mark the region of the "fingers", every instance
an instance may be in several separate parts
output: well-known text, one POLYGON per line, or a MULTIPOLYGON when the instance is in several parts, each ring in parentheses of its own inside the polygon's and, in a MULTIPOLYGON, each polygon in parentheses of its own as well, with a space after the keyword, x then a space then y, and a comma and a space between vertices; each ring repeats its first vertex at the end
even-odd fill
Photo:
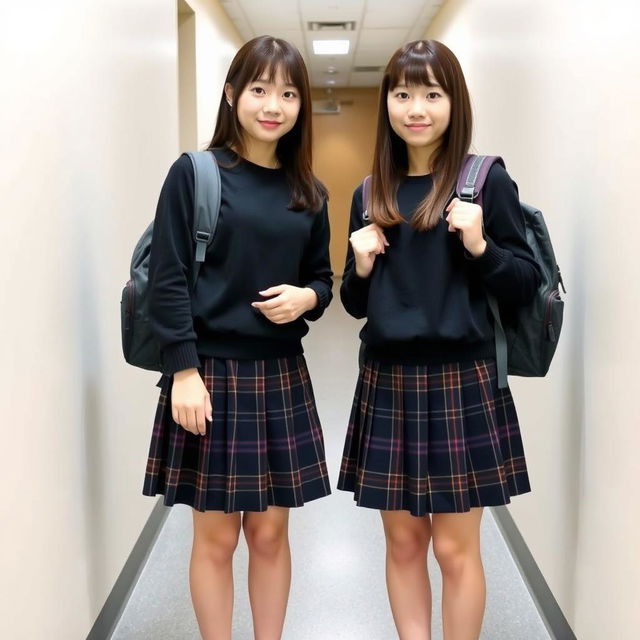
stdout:
POLYGON ((213 418, 213 409, 211 399, 211 397, 209 393, 205 396, 205 409, 206 419, 210 422, 212 422, 213 418))
POLYGON ((374 224, 372 224, 356 231, 351 234, 349 239, 354 253, 364 256, 372 254, 376 255, 385 253, 385 249, 389 244, 381 228, 374 224))
POLYGON ((203 436, 206 432, 205 415, 205 406, 204 401, 201 406, 194 410, 196 423, 195 425, 196 429, 195 433, 203 436))
POLYGON ((276 297, 266 301, 255 302, 251 303, 253 307, 258 309, 264 312, 265 311, 276 309, 278 307, 284 302, 281 295, 276 296, 276 297))
POLYGON ((211 399, 208 392, 203 399, 202 403, 199 407, 177 406, 171 408, 171 414, 174 421, 184 429, 195 435, 205 436, 207 432, 207 428, 206 419, 210 422, 213 420, 213 408, 211 404, 211 399))
POLYGON ((450 212, 457 204, 461 202, 458 198, 456 196, 446 208, 445 211, 450 212))
POLYGON ((287 285, 279 285, 268 288, 267 290, 259 291, 260 295, 267 297, 279 295, 285 291, 287 285))

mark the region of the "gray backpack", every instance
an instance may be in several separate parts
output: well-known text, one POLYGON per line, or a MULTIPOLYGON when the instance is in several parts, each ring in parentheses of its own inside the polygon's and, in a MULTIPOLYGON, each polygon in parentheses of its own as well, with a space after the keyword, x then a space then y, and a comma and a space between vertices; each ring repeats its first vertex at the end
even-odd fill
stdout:
MULTIPOLYGON (((538 209, 521 202, 524 218, 527 242, 540 268, 542 280, 532 302, 518 309, 516 323, 512 326, 503 326, 497 301, 494 296, 487 293, 487 299, 494 321, 497 371, 499 388, 507 388, 507 374, 530 377, 542 377, 546 375, 555 352, 562 327, 564 303, 560 296, 559 287, 566 293, 560 270, 557 264, 549 233, 542 214, 538 209)), ((460 174, 455 191, 461 200, 482 205, 482 189, 491 166, 497 161, 504 166, 503 159, 497 156, 469 155, 460 174)))
MULTIPOLYGON (((162 365, 160 348, 151 331, 148 309, 148 273, 153 225, 152 221, 137 243, 133 253, 130 269, 130 278, 123 289, 121 303, 121 320, 122 346, 125 359, 131 365, 153 371, 162 371, 162 365)), ((194 191, 193 237, 195 244, 195 259, 192 267, 191 292, 195 286, 201 265, 204 261, 207 247, 213 240, 220 210, 221 193, 219 169, 213 153, 209 151, 187 153, 193 165, 195 178, 194 191)))

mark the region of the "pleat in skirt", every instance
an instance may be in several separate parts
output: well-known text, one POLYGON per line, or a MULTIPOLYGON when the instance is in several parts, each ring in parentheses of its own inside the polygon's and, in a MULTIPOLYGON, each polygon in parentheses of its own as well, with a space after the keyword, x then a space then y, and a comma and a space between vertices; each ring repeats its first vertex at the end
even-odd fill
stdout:
POLYGON ((186 504, 199 511, 218 510, 229 513, 239 511, 265 511, 269 506, 296 507, 330 493, 323 437, 307 368, 303 355, 285 358, 264 360, 238 360, 205 358, 200 372, 212 399, 213 417, 205 436, 194 435, 173 421, 171 407, 172 377, 163 378, 151 441, 143 489, 143 495, 153 496, 163 493, 165 505, 186 504))
POLYGON ((455 513, 468 511, 473 507, 509 504, 511 497, 531 491, 516 409, 509 389, 498 389, 495 360, 488 360, 430 365, 383 364, 370 360, 364 363, 358 379, 345 444, 338 485, 338 489, 353 492, 357 505, 382 510, 407 510, 416 517, 430 513, 455 513))

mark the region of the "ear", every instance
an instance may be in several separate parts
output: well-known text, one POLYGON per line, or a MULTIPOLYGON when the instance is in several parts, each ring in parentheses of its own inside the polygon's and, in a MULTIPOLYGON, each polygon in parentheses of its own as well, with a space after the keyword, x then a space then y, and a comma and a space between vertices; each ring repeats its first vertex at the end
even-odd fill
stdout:
POLYGON ((231 105, 233 104, 233 88, 231 84, 230 83, 226 83, 224 89, 225 94, 226 98, 228 104, 231 105))

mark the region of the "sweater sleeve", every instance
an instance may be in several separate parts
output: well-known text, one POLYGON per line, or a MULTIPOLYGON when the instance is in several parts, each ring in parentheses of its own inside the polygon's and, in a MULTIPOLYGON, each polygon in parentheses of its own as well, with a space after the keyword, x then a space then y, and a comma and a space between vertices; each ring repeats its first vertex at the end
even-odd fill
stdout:
POLYGON ((194 256, 194 244, 192 238, 194 181, 193 168, 189 157, 183 154, 171 167, 161 190, 155 216, 149 263, 149 312, 152 331, 161 348, 164 375, 170 375, 181 370, 200 366, 196 345, 197 337, 193 326, 189 279, 194 256))
MULTIPOLYGON (((340 294, 342 303, 346 311, 352 316, 359 319, 367 316, 367 311, 370 281, 370 277, 362 278, 357 275, 355 268, 355 257, 350 242, 347 243, 347 253, 340 294)), ((349 229, 349 235, 365 226, 365 222, 362 217, 363 208, 362 203, 362 184, 354 192, 352 200, 349 229)))
POLYGON ((540 269, 531 250, 526 241, 524 219, 519 200, 517 187, 501 164, 495 163, 490 170, 485 183, 483 197, 483 214, 485 237, 487 244, 484 254, 476 259, 466 252, 466 257, 488 290, 501 302, 510 306, 520 306, 526 304, 533 298, 541 280, 540 269))
POLYGON ((301 286, 310 288, 317 294, 318 302, 316 306, 303 314, 303 318, 310 321, 315 321, 321 317, 332 299, 332 279, 333 273, 331 268, 329 247, 330 239, 330 227, 326 200, 321 211, 315 214, 309 242, 306 248, 301 269, 301 286))

